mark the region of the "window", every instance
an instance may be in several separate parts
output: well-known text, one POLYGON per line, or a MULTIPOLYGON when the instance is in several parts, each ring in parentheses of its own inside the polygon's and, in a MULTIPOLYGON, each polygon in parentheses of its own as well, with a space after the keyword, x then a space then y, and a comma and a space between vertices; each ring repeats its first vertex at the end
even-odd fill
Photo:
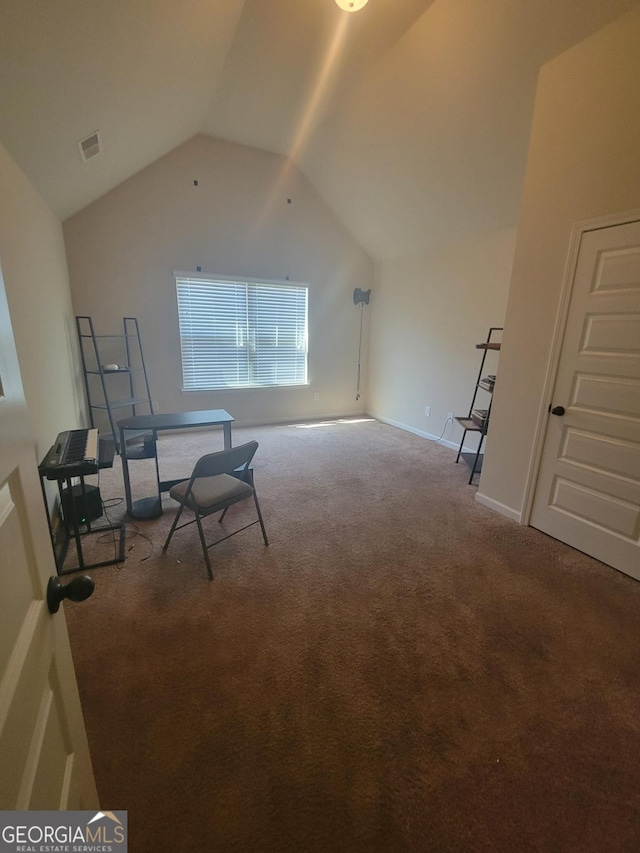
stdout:
POLYGON ((308 287, 261 282, 244 282, 177 276, 176 280, 184 390, 220 389, 238 387, 286 386, 307 384, 307 319, 308 287))

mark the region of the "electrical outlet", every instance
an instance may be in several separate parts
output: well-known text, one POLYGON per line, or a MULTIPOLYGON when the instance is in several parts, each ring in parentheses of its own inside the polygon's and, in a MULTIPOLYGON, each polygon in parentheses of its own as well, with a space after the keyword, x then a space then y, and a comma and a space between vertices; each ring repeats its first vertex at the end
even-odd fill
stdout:
POLYGON ((452 412, 448 412, 447 415, 447 419, 453 421, 454 415, 454 413, 452 412))
POLYGON ((316 391, 313 396, 314 401, 319 401, 320 397, 320 393, 316 391))
POLYGON ((431 414, 431 407, 427 405, 425 408, 424 412, 425 416, 430 416, 431 414))

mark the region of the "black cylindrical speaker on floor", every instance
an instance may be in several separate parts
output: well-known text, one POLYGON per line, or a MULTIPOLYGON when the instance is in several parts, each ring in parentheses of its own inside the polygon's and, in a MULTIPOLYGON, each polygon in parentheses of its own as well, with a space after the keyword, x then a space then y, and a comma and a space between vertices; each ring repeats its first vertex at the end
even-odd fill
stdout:
POLYGON ((99 487, 85 484, 84 489, 84 498, 82 492, 82 486, 79 484, 62 490, 62 506, 64 518, 69 524, 73 524, 75 511, 75 518, 78 525, 82 525, 102 517, 103 511, 99 487))

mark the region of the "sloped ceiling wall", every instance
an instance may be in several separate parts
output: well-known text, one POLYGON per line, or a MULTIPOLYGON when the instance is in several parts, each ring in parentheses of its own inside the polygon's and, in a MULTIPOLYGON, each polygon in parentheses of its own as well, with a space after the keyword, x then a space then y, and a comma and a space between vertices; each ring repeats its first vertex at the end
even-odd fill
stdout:
POLYGON ((437 0, 387 53, 348 88, 301 157, 303 169, 352 229, 357 239, 378 260, 406 256, 462 241, 475 234, 489 234, 517 223, 539 67, 633 4, 555 0, 532 3, 515 0, 437 0))
POLYGON ((332 0, 130 0, 88 3, 84 0, 2 0, 0 38, 0 138, 60 219, 65 219, 199 131, 292 157, 373 259, 388 259, 513 225, 517 218, 537 74, 541 64, 635 5, 639 0, 433 0, 372 0, 357 14, 342 13, 332 0), (101 132, 104 152, 87 164, 81 162, 76 141, 96 130, 101 132))
POLYGON ((0 16, 0 138, 50 206, 63 220, 198 132, 231 45, 243 4, 242 0, 188 0, 113 0, 94 2, 63 0, 49 3, 38 0, 2 0, 0 16), (80 158, 77 142, 98 129, 101 134, 103 153, 86 164, 80 158))

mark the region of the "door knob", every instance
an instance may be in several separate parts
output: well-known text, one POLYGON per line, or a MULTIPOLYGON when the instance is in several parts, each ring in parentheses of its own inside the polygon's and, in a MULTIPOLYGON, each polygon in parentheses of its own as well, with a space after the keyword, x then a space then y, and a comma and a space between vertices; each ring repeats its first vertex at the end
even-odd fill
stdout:
POLYGON ((556 416, 562 416, 564 415, 566 410, 563 406, 556 406, 552 408, 550 406, 550 413, 556 416))
POLYGON ((90 576, 85 575, 75 578, 66 585, 62 585, 57 577, 50 577, 47 587, 47 605, 50 613, 54 615, 59 609, 60 604, 65 598, 77 602, 85 600, 92 595, 95 587, 94 581, 90 576))

